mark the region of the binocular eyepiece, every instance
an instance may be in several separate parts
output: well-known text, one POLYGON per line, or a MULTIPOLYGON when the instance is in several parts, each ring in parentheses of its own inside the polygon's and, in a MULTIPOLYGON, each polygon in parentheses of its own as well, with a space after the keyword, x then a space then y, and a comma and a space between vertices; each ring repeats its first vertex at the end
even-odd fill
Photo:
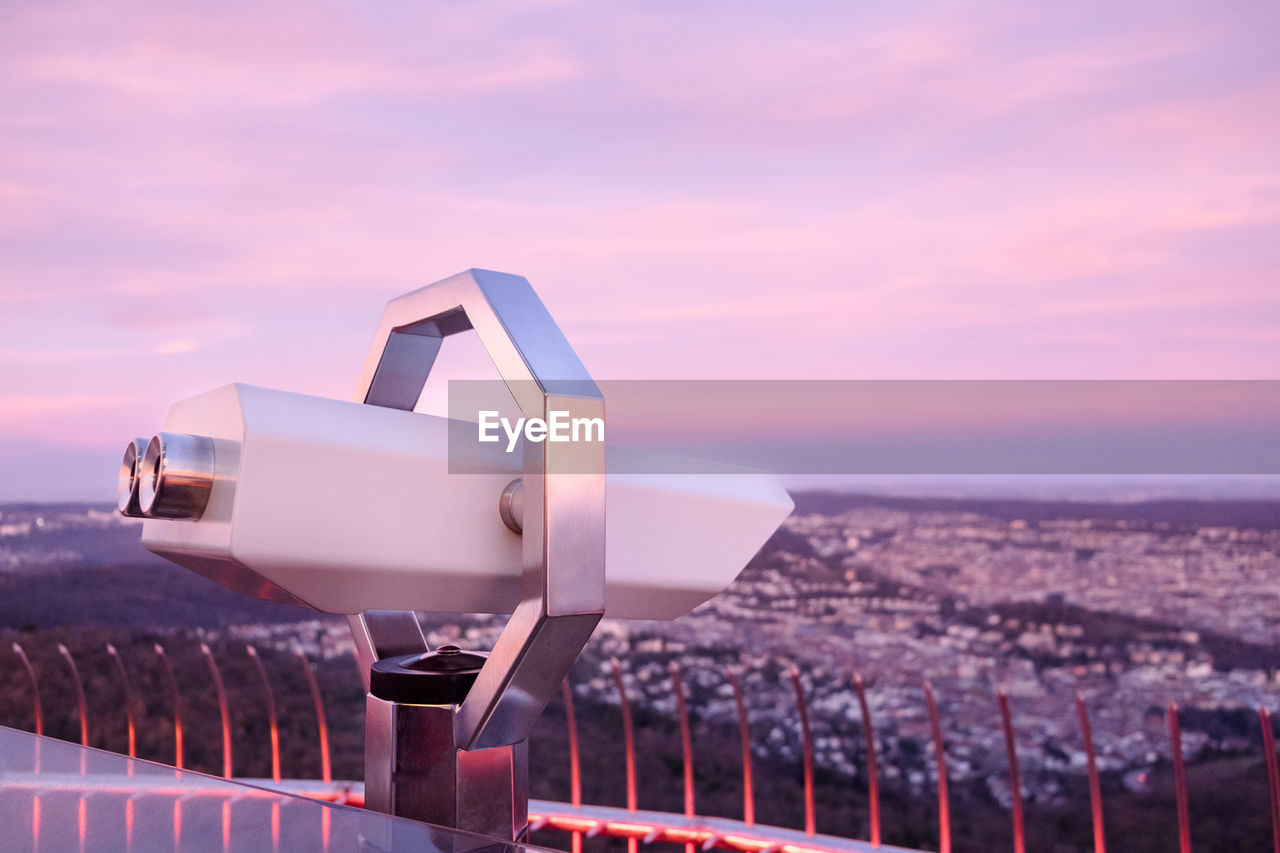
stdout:
POLYGON ((215 477, 214 441, 206 436, 160 432, 150 439, 136 438, 127 445, 122 458, 118 480, 117 507, 122 514, 132 517, 198 520, 207 506, 215 477))

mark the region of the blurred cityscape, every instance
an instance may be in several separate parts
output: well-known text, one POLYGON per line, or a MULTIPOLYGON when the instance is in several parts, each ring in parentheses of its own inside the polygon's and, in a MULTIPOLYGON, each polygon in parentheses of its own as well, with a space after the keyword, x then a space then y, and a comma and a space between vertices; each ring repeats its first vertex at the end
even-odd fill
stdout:
MULTIPOLYGON (((762 819, 795 823, 801 742, 789 667, 800 671, 809 706, 822 801, 832 803, 821 831, 851 835, 865 831, 866 748, 853 676, 865 681, 888 806, 908 822, 927 808, 937 779, 922 683, 928 679, 940 705, 948 775, 958 801, 957 849, 983 849, 984 827, 1010 806, 1009 767, 994 693, 1001 688, 1009 695, 1031 831, 1065 849, 1088 832, 1087 798, 1081 802, 1085 760, 1074 703, 1077 692, 1089 707, 1098 759, 1112 802, 1159 802, 1171 759, 1165 707, 1176 701, 1194 790, 1235 786, 1242 811, 1231 845, 1205 849, 1269 849, 1270 829, 1257 708, 1280 710, 1276 669, 1280 623, 1280 511, 1265 502, 1150 502, 1102 504, 914 498, 805 493, 797 496, 797 510, 727 591, 675 623, 604 621, 570 677, 581 721, 597 729, 599 768, 584 781, 586 801, 619 802, 618 695, 611 660, 617 658, 647 754, 640 806, 679 811, 678 739, 670 737, 677 704, 668 665, 678 662, 693 713, 701 811, 740 817, 733 732, 737 719, 728 670, 742 673, 754 759, 765 769, 760 791, 762 819), (1050 823, 1073 815, 1070 829, 1035 826, 1037 813, 1050 823)), ((26 648, 44 679, 49 733, 73 739, 73 700, 57 698, 63 672, 51 648, 62 641, 85 662, 91 703, 113 708, 101 647, 109 641, 122 650, 140 684, 155 679, 149 645, 164 641, 193 694, 208 695, 207 678, 194 657, 199 643, 210 644, 226 669, 230 693, 246 693, 237 721, 243 775, 268 775, 251 743, 261 738, 261 688, 249 680, 240 651, 251 642, 279 674, 278 692, 305 695, 292 655, 300 649, 319 671, 335 736, 334 774, 358 779, 362 693, 344 620, 238 597, 141 551, 137 525, 100 506, 0 506, 0 631, 26 648)), ((564 800, 563 718, 553 706, 535 738, 535 795, 564 800)), ((487 649, 503 625, 499 617, 423 615, 430 640, 487 649)), ((0 651, 0 724, 31 728, 29 689, 5 642, 0 651)), ((295 713, 293 775, 315 775, 315 760, 307 755, 309 711, 283 697, 281 718, 295 713)), ((167 761, 164 701, 143 690, 145 712, 159 721, 139 754, 167 761)), ((123 724, 107 709, 97 714, 95 745, 118 749, 123 724)), ((930 844, 928 825, 895 829, 886 816, 886 840, 930 844)), ((217 748, 192 740, 189 766, 215 768, 217 748)), ((189 729, 217 731, 195 707, 189 729)))

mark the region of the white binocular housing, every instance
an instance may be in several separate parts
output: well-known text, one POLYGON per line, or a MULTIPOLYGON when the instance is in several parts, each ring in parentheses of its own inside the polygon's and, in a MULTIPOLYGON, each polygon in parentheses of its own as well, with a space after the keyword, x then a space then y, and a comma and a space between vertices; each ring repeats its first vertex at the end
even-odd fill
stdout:
POLYGON ((672 620, 719 592, 733 579, 793 507, 774 477, 753 471, 674 473, 657 458, 605 445, 605 397, 525 278, 474 268, 403 295, 387 304, 350 403, 234 384, 174 404, 157 436, 128 445, 121 466, 117 504, 123 514, 144 517, 142 543, 152 551, 241 593, 347 615, 369 693, 366 720, 366 790, 375 809, 519 838, 527 811, 523 750, 531 727, 603 616, 672 620), (561 416, 589 428, 568 444, 540 440, 526 427, 523 445, 480 444, 487 410, 471 425, 477 443, 451 442, 451 429, 468 423, 414 412, 444 339, 472 331, 483 345, 524 424, 552 425, 561 416), (397 661, 434 661, 411 610, 511 614, 465 692, 442 699, 434 691, 410 696, 371 678, 376 666, 395 670, 395 684, 422 684, 423 673, 397 661), (421 765, 430 743, 448 747, 426 763, 452 774, 448 797, 404 768, 421 765), (474 821, 457 810, 475 783, 493 808, 474 821), (400 738, 409 717, 430 722, 433 734, 400 738), (470 753, 495 751, 473 767, 470 753))
MULTIPOLYGON (((522 563, 518 482, 522 474, 521 454, 499 452, 461 461, 450 456, 448 419, 403 410, 234 384, 174 404, 159 435, 126 447, 119 492, 121 511, 145 517, 142 540, 148 549, 241 593, 347 615, 375 609, 510 613, 520 600, 522 563), (450 473, 451 462, 468 473, 450 473)), ((790 498, 772 475, 748 472, 704 473, 612 473, 605 476, 605 613, 611 617, 672 620, 719 592, 735 577, 793 507, 790 498)), ((607 447, 606 460, 627 471, 644 470, 643 453, 607 447)))

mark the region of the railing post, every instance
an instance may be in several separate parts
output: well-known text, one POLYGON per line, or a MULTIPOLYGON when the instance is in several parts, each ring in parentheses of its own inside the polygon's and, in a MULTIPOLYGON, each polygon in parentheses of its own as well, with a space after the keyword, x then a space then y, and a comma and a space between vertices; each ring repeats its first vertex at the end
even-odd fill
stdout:
MULTIPOLYGON (((619 697, 624 733, 625 764, 626 772, 626 798, 628 811, 634 813, 637 809, 637 794, 636 763, 633 724, 625 683, 620 665, 616 658, 611 658, 611 667, 619 697)), ((636 853, 638 847, 636 838, 628 838, 628 853, 636 853)))
POLYGON ((1016 748, 1016 744, 1008 698, 1003 689, 998 689, 997 696, 1010 770, 1011 808, 1013 832, 1014 853, 1025 853, 1025 840, 1020 775, 1016 748))
POLYGON ((1100 782, 1096 761, 1095 751, 1090 722, 1085 704, 1078 691, 1075 695, 1075 705, 1080 726, 1087 764, 1092 824, 1094 839, 1094 853, 1105 853, 1106 849, 1100 782))
POLYGON ((938 777, 937 787, 938 801, 940 853, 951 853, 951 840, 946 760, 939 714, 930 682, 926 680, 923 685, 925 699, 931 723, 938 777))
POLYGON ((29 680, 32 692, 34 721, 35 734, 43 735, 43 711, 38 679, 33 667, 22 646, 17 642, 12 642, 12 649, 26 672, 29 680))
MULTIPOLYGON (((572 689, 566 676, 561 685, 561 693, 565 711, 570 756, 570 803, 575 809, 581 806, 581 774, 578 731, 572 689)), ((582 831, 574 830, 571 837, 572 853, 581 853, 582 845, 582 831)))
MULTIPOLYGON (((127 738, 128 754, 130 758, 136 758, 136 727, 133 709, 134 699, 129 679, 121 657, 116 648, 110 643, 106 643, 106 652, 112 659, 121 685, 127 725, 127 738)), ((131 776, 134 767, 130 764, 129 771, 131 776)))
POLYGON ((89 746, 89 740, 86 698, 79 670, 68 648, 60 642, 57 646, 59 653, 66 663, 71 674, 76 691, 82 746, 89 746))
POLYGON ((867 765, 869 816, 869 839, 872 847, 879 847, 881 843, 881 833, 876 749, 872 721, 863 681, 860 675, 855 673, 852 678, 860 707, 867 752, 867 765))
POLYGON ((1271 821, 1273 838, 1273 853, 1280 853, 1280 769, 1277 765, 1277 757, 1273 726, 1270 711, 1263 705, 1259 710, 1265 764, 1267 771, 1271 821))
POLYGON ((326 717, 323 702, 318 683, 309 660, 304 652, 300 649, 295 649, 294 653, 302 669, 308 685, 316 715, 321 762, 322 779, 325 784, 330 784, 332 780, 329 736, 326 717))
POLYGON ((161 662, 168 686, 171 699, 174 725, 175 761, 174 766, 179 770, 183 769, 183 734, 180 710, 180 702, 178 689, 175 676, 170 662, 162 645, 156 642, 153 649, 161 662))
POLYGON ((812 837, 816 831, 813 753, 812 733, 808 716, 807 703, 798 670, 793 664, 790 669, 790 674, 795 693, 801 726, 804 782, 805 833, 812 837))
POLYGON ((220 672, 209 646, 201 642, 201 652, 206 662, 216 693, 219 708, 222 738, 223 776, 230 780, 233 775, 231 731, 227 698, 220 672))
POLYGON ((246 645, 246 652, 253 662, 255 666, 263 688, 269 723, 272 765, 272 780, 278 784, 281 780, 281 766, 278 719, 275 701, 271 682, 265 667, 255 648, 251 645, 246 645))
POLYGON ((743 822, 748 826, 754 825, 754 792, 749 724, 744 695, 738 674, 733 667, 729 667, 728 676, 732 687, 737 710, 741 742, 743 799, 743 822))
POLYGON ((1181 853, 1191 853, 1187 788, 1184 759, 1182 753, 1182 743, 1177 706, 1171 700, 1167 707, 1168 724, 1169 728, 1173 769, 1175 797, 1178 819, 1179 844, 1181 853))

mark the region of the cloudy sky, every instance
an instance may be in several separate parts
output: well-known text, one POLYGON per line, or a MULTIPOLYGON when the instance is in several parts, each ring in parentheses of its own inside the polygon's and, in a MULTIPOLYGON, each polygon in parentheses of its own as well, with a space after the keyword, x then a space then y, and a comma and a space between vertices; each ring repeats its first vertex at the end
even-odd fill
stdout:
POLYGON ((602 378, 1280 378, 1280 6, 1255 2, 1015 3, 359 3, 89 4, 17 1, 0 4, 0 498, 111 497, 119 449, 130 436, 156 431, 171 401, 233 381, 348 397, 386 299, 473 265, 528 276, 591 370, 602 378))

